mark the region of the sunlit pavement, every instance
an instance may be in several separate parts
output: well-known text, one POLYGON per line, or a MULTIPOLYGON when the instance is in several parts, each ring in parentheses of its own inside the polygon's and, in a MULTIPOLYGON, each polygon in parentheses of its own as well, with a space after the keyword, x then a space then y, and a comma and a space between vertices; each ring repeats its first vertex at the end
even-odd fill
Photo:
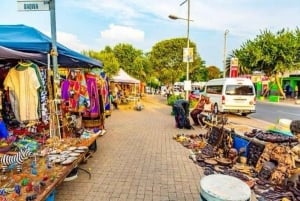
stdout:
POLYGON ((102 201, 115 200, 124 201, 128 200, 143 201, 181 201, 179 200, 188 201, 199 200, 199 183, 202 171, 200 166, 196 165, 189 158, 190 151, 171 138, 177 134, 198 134, 202 132, 199 127, 193 130, 179 129, 175 128, 175 123, 174 116, 171 115, 171 107, 166 105, 165 98, 158 95, 149 95, 142 100, 145 107, 142 111, 135 111, 134 109, 114 110, 105 123, 107 132, 104 136, 97 138, 98 150, 88 162, 87 164, 80 166, 86 169, 90 169, 92 175, 91 180, 85 172, 80 171, 77 179, 69 182, 65 182, 58 187, 56 198, 57 201, 73 200, 79 201, 84 200, 102 201))
MULTIPOLYGON (((56 201, 72 200, 77 201, 89 200, 106 201, 110 200, 127 201, 179 201, 181 200, 186 201, 199 200, 199 182, 201 178, 202 170, 199 166, 193 163, 189 158, 190 151, 171 138, 177 134, 198 134, 207 132, 195 126, 193 130, 179 129, 175 128, 174 116, 171 115, 171 107, 166 105, 166 98, 158 95, 147 95, 142 102, 145 107, 142 111, 135 111, 131 105, 120 106, 121 110, 114 110, 111 116, 106 121, 105 125, 108 132, 97 140, 98 146, 98 150, 88 162, 87 164, 79 166, 91 171, 92 175, 91 180, 86 172, 80 171, 77 179, 69 182, 65 182, 57 188, 56 201)), ((236 115, 228 115, 229 123, 233 125, 245 125, 263 129, 267 128, 271 123, 236 115)), ((296 104, 292 100, 273 104, 288 104, 292 105, 296 104)))

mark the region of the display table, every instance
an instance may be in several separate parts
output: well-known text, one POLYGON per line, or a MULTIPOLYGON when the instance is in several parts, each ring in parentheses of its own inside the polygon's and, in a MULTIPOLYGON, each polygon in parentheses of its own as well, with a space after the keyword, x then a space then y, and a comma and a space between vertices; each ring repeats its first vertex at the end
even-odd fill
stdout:
MULTIPOLYGON (((20 173, 18 173, 14 170, 5 174, 5 176, 2 175, 1 185, 6 191, 10 191, 4 195, 0 196, 0 200, 13 200, 17 201, 32 200, 42 201, 46 200, 56 188, 60 185, 73 169, 77 167, 81 162, 86 160, 86 156, 90 154, 90 149, 85 149, 72 163, 64 165, 60 164, 52 163, 52 167, 47 168, 46 161, 46 157, 37 157, 36 159, 32 158, 25 161, 23 165, 23 171, 20 173), (36 166, 37 173, 36 175, 32 174, 32 161, 36 160, 37 168, 36 166), (34 184, 30 191, 28 185, 24 184, 24 179, 31 183, 40 184, 35 187, 34 184), (20 188, 20 196, 15 192, 16 184, 19 184, 20 188), (6 181, 2 181, 4 177, 7 177, 6 181)), ((96 143, 96 140, 99 135, 94 134, 89 139, 85 139, 75 146, 81 146, 90 147, 94 143, 96 143)))

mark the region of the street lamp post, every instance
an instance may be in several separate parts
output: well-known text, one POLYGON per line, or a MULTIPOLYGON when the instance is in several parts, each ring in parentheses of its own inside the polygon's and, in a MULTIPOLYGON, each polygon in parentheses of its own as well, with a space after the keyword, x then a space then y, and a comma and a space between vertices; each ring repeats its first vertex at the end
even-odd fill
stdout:
POLYGON ((227 77, 226 76, 226 54, 227 40, 227 36, 229 32, 229 31, 227 28, 224 33, 224 44, 223 59, 223 78, 227 77))
MULTIPOLYGON (((188 3, 187 18, 184 18, 178 17, 174 15, 169 15, 168 17, 171 19, 175 20, 179 19, 186 20, 187 22, 187 50, 188 54, 186 64, 186 80, 188 84, 189 78, 189 65, 191 57, 189 50, 190 46, 189 32, 190 26, 190 21, 193 21, 191 20, 190 19, 190 0, 184 0, 180 5, 180 6, 186 3, 186 2, 188 3)), ((185 97, 188 102, 189 96, 189 91, 187 88, 186 92, 185 97)))

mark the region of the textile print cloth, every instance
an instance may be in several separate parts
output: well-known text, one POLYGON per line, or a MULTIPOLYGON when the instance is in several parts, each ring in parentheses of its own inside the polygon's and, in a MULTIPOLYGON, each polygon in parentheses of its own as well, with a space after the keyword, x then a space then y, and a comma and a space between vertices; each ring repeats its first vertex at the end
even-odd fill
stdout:
POLYGON ((96 75, 95 75, 87 73, 85 75, 87 85, 87 89, 90 101, 90 104, 88 108, 84 113, 83 116, 86 117, 94 118, 99 117, 100 113, 99 97, 97 83, 96 75))
POLYGON ((72 112, 86 112, 86 111, 90 105, 90 101, 85 78, 83 72, 80 70, 71 70, 68 76, 68 79, 62 82, 61 88, 61 92, 62 98, 67 106, 68 106, 68 110, 72 112))

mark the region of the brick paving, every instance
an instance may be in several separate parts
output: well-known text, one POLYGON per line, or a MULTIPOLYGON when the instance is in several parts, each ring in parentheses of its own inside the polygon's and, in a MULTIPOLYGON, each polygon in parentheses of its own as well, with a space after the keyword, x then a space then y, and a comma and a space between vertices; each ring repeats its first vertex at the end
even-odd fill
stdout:
MULTIPOLYGON (((132 106, 121 106, 119 110, 113 110, 112 115, 106 121, 107 134, 97 139, 98 150, 88 162, 89 163, 79 166, 90 171, 92 175, 91 180, 86 172, 80 171, 77 179, 69 182, 64 182, 57 188, 56 201, 163 201, 188 201, 199 200, 199 183, 203 170, 189 159, 190 151, 171 138, 177 134, 197 134, 206 132, 197 127, 193 130, 179 129, 175 128, 175 123, 174 118, 171 114, 171 107, 166 105, 165 98, 158 96, 148 95, 143 102, 145 108, 141 111, 137 111, 133 110, 132 106)), ((238 124, 250 125, 262 129, 271 123, 253 119, 230 116, 229 121, 238 124)), ((295 101, 284 101, 276 104, 284 104, 295 105, 295 101)))
POLYGON ((165 100, 158 96, 153 96, 149 95, 143 102, 145 108, 141 111, 136 111, 131 108, 117 110, 113 110, 111 117, 108 118, 105 123, 107 131, 105 135, 97 139, 98 149, 91 159, 85 164, 79 166, 90 171, 92 175, 91 180, 86 172, 80 171, 77 179, 69 182, 64 182, 57 188, 56 201, 143 201, 199 201, 199 183, 202 173, 201 167, 195 164, 189 158, 190 151, 171 138, 177 134, 198 134, 202 132, 198 127, 193 130, 179 129, 175 128, 175 123, 174 118, 171 114, 171 107, 166 105, 165 100))

